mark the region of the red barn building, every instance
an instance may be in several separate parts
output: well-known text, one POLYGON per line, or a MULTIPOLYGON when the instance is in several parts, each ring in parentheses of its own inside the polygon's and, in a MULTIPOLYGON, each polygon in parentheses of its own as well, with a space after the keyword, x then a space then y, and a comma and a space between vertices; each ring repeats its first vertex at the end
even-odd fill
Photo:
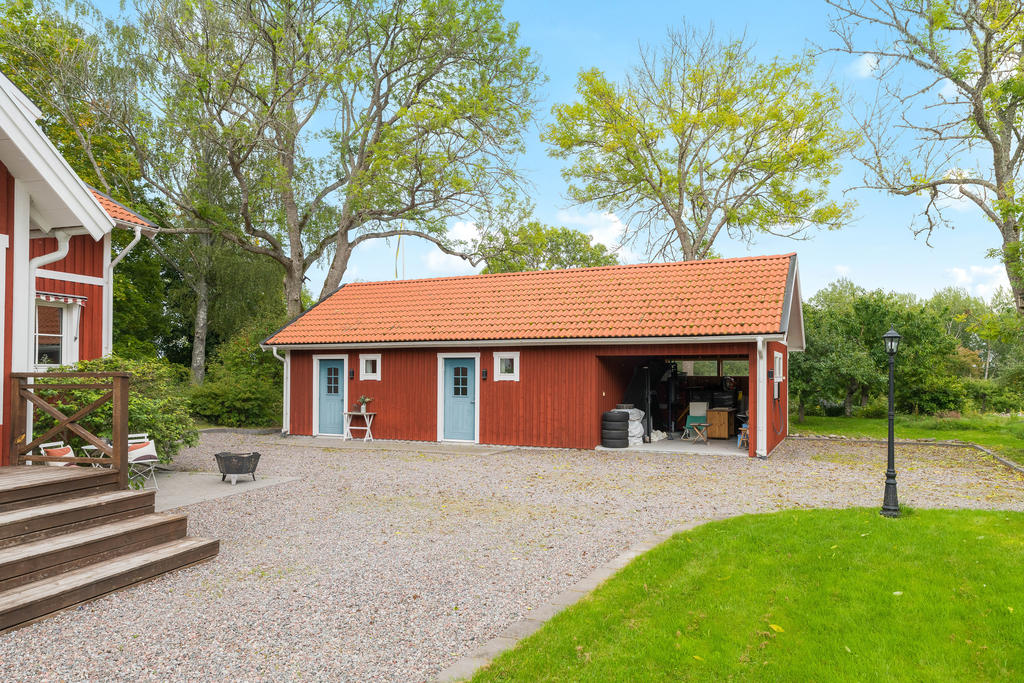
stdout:
POLYGON ((136 231, 129 250, 152 225, 124 207, 84 184, 36 124, 42 112, 0 73, 0 287, 3 305, 0 309, 0 358, 3 362, 0 389, 0 464, 8 464, 10 407, 9 373, 37 371, 109 354, 112 341, 112 288, 114 267, 127 250, 111 259, 110 235, 115 226, 136 231))
POLYGON ((803 348, 803 326, 796 254, 776 256, 347 284, 263 342, 285 361, 283 432, 304 435, 342 434, 344 414, 362 394, 373 398, 373 434, 378 438, 591 449, 601 442, 601 414, 627 399, 640 408, 649 406, 654 429, 679 425, 691 401, 721 402, 749 419, 749 455, 767 456, 786 436, 788 428, 788 353, 803 348))

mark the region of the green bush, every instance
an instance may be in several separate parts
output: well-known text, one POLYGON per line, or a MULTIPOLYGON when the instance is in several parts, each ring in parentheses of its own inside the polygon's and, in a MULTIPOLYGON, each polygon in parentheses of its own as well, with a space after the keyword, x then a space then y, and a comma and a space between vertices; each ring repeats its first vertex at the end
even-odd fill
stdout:
POLYGON ((281 321, 275 319, 251 324, 218 347, 203 384, 193 389, 191 397, 191 407, 194 414, 211 423, 231 427, 279 426, 281 418, 283 370, 282 365, 271 352, 260 349, 258 344, 281 325, 281 321))
POLYGON ((888 396, 878 395, 869 399, 867 405, 854 407, 853 414, 854 417, 872 418, 886 418, 888 414, 888 396))
POLYGON ((1024 395, 1020 387, 1004 382, 982 379, 963 379, 967 394, 969 407, 973 410, 980 412, 994 412, 1001 413, 1016 412, 1024 410, 1024 395))
POLYGON ((967 403, 967 392, 965 388, 963 378, 936 375, 928 375, 924 380, 912 386, 905 385, 899 388, 897 399, 897 408, 900 412, 931 415, 943 411, 962 411, 967 403))
MULTIPOLYGON (((130 433, 146 432, 154 442, 161 462, 168 464, 183 446, 195 446, 198 442, 198 432, 187 406, 186 370, 161 358, 129 359, 113 355, 105 358, 83 361, 71 366, 56 368, 52 372, 111 372, 122 371, 131 373, 128 405, 130 433)), ((68 415, 100 398, 105 390, 84 390, 80 391, 39 392, 68 415)), ((112 402, 108 402, 80 421, 81 425, 94 434, 109 439, 112 435, 112 402)), ((36 410, 35 433, 40 434, 54 424, 54 419, 36 410)), ((82 447, 86 442, 68 433, 70 445, 82 447)))

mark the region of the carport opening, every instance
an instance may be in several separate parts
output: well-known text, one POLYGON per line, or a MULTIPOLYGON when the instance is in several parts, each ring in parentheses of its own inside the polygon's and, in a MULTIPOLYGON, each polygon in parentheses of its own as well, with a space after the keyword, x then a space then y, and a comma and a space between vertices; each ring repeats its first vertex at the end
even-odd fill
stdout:
POLYGON ((600 370, 599 395, 606 410, 620 404, 630 404, 645 413, 643 441, 648 442, 662 431, 671 439, 681 439, 693 404, 707 403, 708 413, 708 439, 735 439, 740 427, 748 423, 750 361, 744 356, 697 357, 693 356, 599 356, 600 370))

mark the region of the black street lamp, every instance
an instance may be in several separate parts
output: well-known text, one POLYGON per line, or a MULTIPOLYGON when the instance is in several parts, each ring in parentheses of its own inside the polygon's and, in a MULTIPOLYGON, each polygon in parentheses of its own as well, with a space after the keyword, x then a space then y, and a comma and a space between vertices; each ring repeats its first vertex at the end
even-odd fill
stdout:
POLYGON ((894 419, 895 415, 894 400, 894 363, 901 336, 893 329, 882 336, 889 359, 888 426, 888 458, 883 503, 881 514, 888 517, 899 517, 900 513, 897 495, 896 474, 894 462, 894 419))

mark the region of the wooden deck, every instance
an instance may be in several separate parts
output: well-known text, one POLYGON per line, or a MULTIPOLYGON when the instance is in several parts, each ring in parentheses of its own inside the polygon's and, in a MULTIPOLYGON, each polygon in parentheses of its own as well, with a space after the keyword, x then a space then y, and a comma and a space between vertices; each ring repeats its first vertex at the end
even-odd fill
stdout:
POLYGON ((186 537, 187 521, 185 515, 154 513, 154 491, 121 490, 117 471, 96 468, 31 465, 0 467, 0 630, 16 628, 73 605, 215 556, 219 550, 218 540, 186 537))

